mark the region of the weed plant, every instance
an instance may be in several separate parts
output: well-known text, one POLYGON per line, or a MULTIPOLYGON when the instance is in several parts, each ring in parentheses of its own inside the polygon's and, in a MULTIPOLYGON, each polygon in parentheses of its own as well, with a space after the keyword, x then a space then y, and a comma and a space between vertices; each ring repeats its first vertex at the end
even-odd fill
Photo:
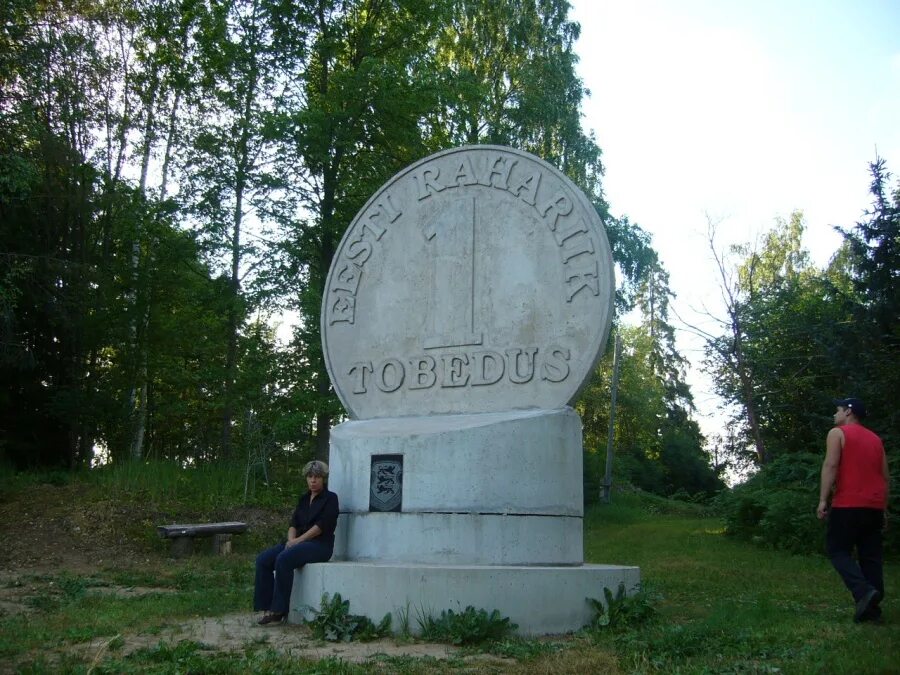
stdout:
POLYGON ((652 621, 658 614, 654 603, 660 599, 659 595, 648 590, 646 585, 630 595, 626 594, 625 584, 621 582, 615 594, 607 587, 603 588, 605 603, 592 597, 587 600, 594 611, 595 616, 591 623, 592 629, 608 628, 619 629, 637 627, 652 621))
POLYGON ((516 630, 517 624, 512 623, 508 617, 503 617, 497 609, 489 613, 485 610, 468 606, 461 612, 457 613, 452 610, 443 610, 438 618, 430 615, 420 616, 418 620, 423 639, 438 642, 448 642, 456 646, 477 644, 489 641, 501 640, 516 630))
POLYGON ((306 624, 311 628, 313 635, 319 639, 331 642, 348 642, 352 640, 368 641, 380 638, 390 634, 392 616, 388 612, 377 625, 365 616, 349 614, 349 600, 343 600, 339 592, 330 597, 326 592, 322 597, 320 609, 314 610, 317 616, 306 624))

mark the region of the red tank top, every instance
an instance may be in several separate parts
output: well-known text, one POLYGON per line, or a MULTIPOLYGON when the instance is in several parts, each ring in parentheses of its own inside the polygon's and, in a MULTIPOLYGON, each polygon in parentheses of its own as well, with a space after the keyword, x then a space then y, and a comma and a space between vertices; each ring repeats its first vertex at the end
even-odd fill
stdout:
POLYGON ((833 507, 856 507, 886 509, 886 483, 883 471, 884 451, 881 439, 873 432, 857 423, 839 426, 845 437, 836 482, 835 492, 832 501, 833 507))

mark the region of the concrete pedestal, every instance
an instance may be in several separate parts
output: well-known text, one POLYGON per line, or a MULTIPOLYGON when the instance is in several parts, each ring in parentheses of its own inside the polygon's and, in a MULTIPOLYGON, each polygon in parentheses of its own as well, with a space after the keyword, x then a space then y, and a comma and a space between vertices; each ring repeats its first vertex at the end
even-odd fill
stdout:
POLYGON ((629 592, 639 584, 639 568, 583 564, 582 424, 576 412, 569 407, 561 409, 351 421, 334 428, 331 437, 329 488, 338 495, 341 505, 333 562, 309 565, 295 575, 289 620, 300 621, 307 607, 319 608, 323 592, 338 593, 350 602, 350 612, 379 620, 387 612, 395 613, 394 629, 398 628, 401 614, 409 610, 410 628, 416 630, 414 618, 448 609, 460 610, 469 605, 490 611, 496 609, 519 625, 519 633, 531 635, 567 632, 581 628, 592 617, 586 598, 602 599, 604 586, 615 591, 622 582, 629 592), (402 498, 399 512, 388 512, 369 509, 373 456, 402 457, 402 498))
POLYGON ((615 592, 622 583, 628 591, 639 585, 640 568, 609 565, 587 565, 576 567, 396 564, 349 562, 333 562, 309 565, 295 575, 289 622, 296 623, 314 616, 309 607, 318 609, 324 593, 340 593, 343 599, 350 599, 350 612, 367 616, 377 623, 387 613, 392 614, 392 629, 398 632, 406 616, 413 634, 421 632, 418 619, 430 615, 436 617, 444 610, 462 611, 468 606, 489 611, 496 609, 518 626, 517 634, 527 636, 567 633, 579 629, 591 621, 594 612, 585 598, 604 599, 604 586, 615 592))

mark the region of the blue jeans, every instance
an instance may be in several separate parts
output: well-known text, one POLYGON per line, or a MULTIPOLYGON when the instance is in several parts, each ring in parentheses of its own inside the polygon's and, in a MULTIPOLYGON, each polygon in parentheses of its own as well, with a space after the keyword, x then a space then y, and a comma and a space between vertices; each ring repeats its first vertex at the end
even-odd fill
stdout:
POLYGON ((329 561, 333 551, 330 545, 313 541, 306 541, 288 548, 282 543, 265 550, 257 556, 254 599, 254 610, 261 611, 265 610, 277 613, 288 613, 294 574, 294 570, 308 563, 329 561))

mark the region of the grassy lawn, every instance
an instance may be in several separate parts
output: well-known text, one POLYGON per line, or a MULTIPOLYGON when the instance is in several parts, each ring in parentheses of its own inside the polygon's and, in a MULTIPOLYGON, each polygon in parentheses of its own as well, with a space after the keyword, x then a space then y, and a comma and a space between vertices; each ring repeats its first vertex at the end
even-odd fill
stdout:
POLYGON ((202 555, 175 562, 157 554, 139 569, 108 564, 90 572, 10 577, 5 583, 19 585, 27 613, 11 613, 0 606, 0 672, 157 673, 371 673, 506 672, 549 673, 900 673, 900 606, 894 600, 900 566, 892 562, 886 568, 888 600, 884 603, 885 621, 882 625, 854 625, 850 598, 824 557, 798 556, 764 549, 723 536, 721 522, 690 505, 630 494, 616 496, 614 505, 590 508, 586 520, 585 555, 587 561, 639 565, 655 617, 639 626, 620 621, 573 635, 545 640, 510 639, 462 651, 449 660, 426 657, 376 655, 361 665, 348 663, 338 655, 323 659, 277 649, 267 637, 254 637, 250 630, 226 650, 170 633, 173 625, 198 617, 222 617, 248 611, 252 590, 252 553, 246 545, 225 559, 202 555), (139 650, 122 649, 134 635, 143 638, 139 650), (144 593, 134 596, 117 591, 143 588, 144 593), (93 641, 90 650, 77 647, 93 641))
POLYGON ((636 672, 730 673, 734 672, 837 673, 900 673, 900 618, 895 600, 900 567, 895 561, 886 566, 885 622, 881 625, 853 624, 850 596, 824 556, 800 556, 760 548, 724 536, 718 520, 691 515, 689 509, 661 514, 657 505, 635 497, 623 496, 613 506, 593 508, 587 515, 586 559, 593 562, 608 561, 641 566, 643 581, 660 595, 658 621, 641 629, 594 633, 596 646, 616 652, 622 671, 636 672))

